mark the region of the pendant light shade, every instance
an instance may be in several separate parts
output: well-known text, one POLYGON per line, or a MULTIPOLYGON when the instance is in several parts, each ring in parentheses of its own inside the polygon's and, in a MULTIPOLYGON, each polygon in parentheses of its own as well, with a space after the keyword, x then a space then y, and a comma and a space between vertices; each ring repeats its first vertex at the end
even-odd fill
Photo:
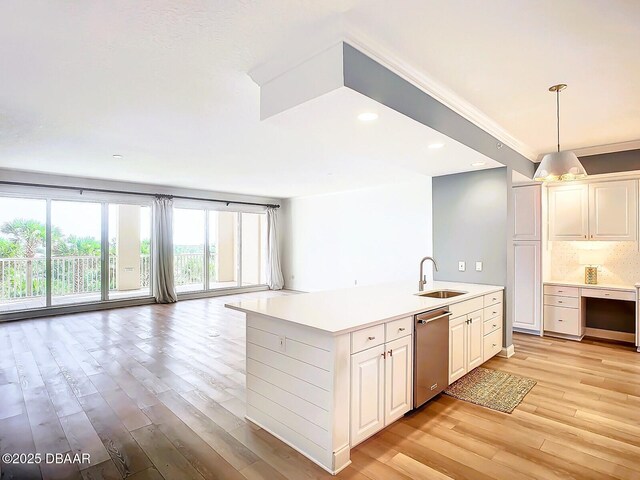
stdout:
POLYGON ((564 181, 571 181, 580 179, 586 177, 587 173, 583 166, 573 151, 560 151, 560 124, 559 93, 568 86, 565 84, 558 84, 549 88, 549 91, 556 93, 557 113, 557 152, 550 153, 544 156, 534 175, 534 180, 543 182, 564 181))
POLYGON ((534 180, 539 181, 570 181, 580 179, 586 177, 587 173, 577 156, 571 151, 560 151, 547 154, 543 158, 539 166, 534 175, 534 180))

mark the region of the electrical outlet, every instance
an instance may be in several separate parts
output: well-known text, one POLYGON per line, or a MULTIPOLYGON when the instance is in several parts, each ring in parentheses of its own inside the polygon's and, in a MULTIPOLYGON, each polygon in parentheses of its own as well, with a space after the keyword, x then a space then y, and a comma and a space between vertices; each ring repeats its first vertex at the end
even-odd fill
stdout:
POLYGON ((357 278, 355 281, 354 279, 354 285, 357 286, 358 284, 357 278))
POLYGON ((462 272, 466 270, 466 262, 462 261, 459 261, 458 264, 458 271, 460 271, 462 272))
POLYGON ((477 272, 481 272, 483 268, 483 262, 479 261, 477 261, 475 265, 475 269, 477 272))
POLYGON ((286 337, 279 337, 279 347, 281 351, 286 351, 286 337))

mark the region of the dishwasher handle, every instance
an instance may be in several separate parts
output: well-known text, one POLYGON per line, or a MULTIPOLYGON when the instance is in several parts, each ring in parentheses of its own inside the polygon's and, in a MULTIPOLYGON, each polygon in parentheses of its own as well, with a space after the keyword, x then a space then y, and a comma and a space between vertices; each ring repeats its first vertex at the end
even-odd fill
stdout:
POLYGON ((417 319, 417 323, 423 325, 442 318, 451 316, 452 314, 451 312, 447 312, 441 314, 434 317, 430 317, 426 315, 425 314, 425 318, 421 318, 420 314, 416 317, 417 319))

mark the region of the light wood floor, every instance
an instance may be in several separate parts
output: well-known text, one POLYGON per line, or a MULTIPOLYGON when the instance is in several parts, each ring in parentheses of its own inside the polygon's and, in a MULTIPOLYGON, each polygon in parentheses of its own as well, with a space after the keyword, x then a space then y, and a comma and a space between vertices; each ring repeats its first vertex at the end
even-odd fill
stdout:
MULTIPOLYGON (((244 422, 244 315, 222 308, 230 297, 179 302, 171 306, 147 306, 0 324, 0 452, 89 452, 92 465, 2 465, 2 479, 52 478, 211 479, 307 479, 332 478, 313 463, 262 430, 244 422)), ((493 358, 486 366, 536 379, 538 383, 513 414, 508 415, 442 396, 353 449, 352 464, 336 478, 382 480, 392 479, 567 479, 640 478, 640 355, 630 348, 590 342, 577 343, 522 335, 516 335, 516 356, 510 359, 493 358)), ((275 295, 267 292, 243 296, 275 295)))

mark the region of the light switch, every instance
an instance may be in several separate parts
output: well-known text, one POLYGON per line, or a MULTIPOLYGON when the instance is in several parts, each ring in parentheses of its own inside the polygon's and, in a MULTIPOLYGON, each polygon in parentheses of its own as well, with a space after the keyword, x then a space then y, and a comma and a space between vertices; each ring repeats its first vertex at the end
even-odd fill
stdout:
POLYGON ((466 262, 462 261, 459 261, 458 266, 458 270, 462 272, 466 270, 466 262))
POLYGON ((483 268, 483 262, 479 261, 477 261, 475 265, 475 269, 477 272, 481 272, 483 268))

